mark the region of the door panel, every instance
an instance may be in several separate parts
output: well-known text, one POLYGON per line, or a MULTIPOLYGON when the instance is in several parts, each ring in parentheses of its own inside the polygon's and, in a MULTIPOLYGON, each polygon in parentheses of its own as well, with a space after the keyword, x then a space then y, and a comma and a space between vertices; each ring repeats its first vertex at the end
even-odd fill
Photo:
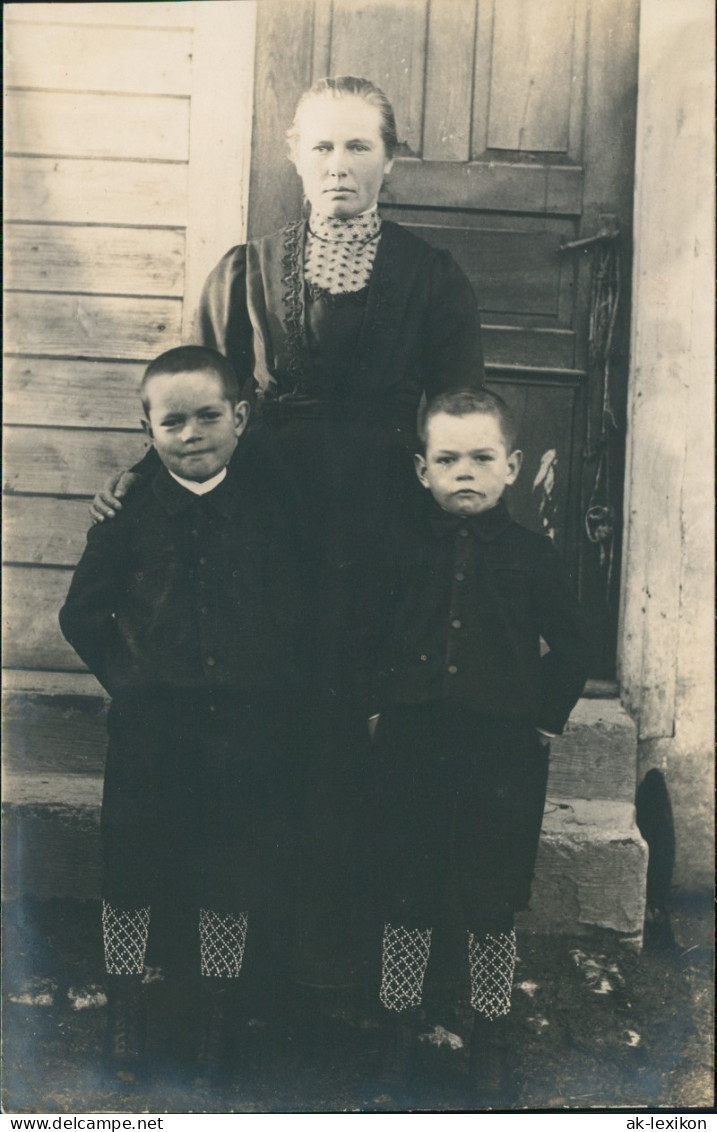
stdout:
POLYGON ((519 0, 494 0, 485 149, 568 154, 571 140, 571 113, 574 84, 573 77, 582 70, 582 58, 576 56, 576 24, 584 19, 584 11, 576 12, 579 0, 540 0, 539 4, 519 0))
POLYGON ((501 390, 520 416, 525 462, 511 502, 517 518, 535 529, 548 530, 566 555, 601 641, 594 676, 611 677, 614 665, 626 373, 629 261, 639 0, 261 0, 258 11, 254 152, 249 221, 252 236, 271 231, 300 215, 300 181, 287 165, 281 140, 300 92, 322 74, 362 74, 381 85, 394 105, 402 144, 381 198, 383 214, 412 229, 435 246, 448 248, 472 280, 481 312, 489 385, 501 390), (622 295, 608 366, 589 341, 596 322, 596 249, 564 251, 563 246, 595 233, 604 223, 618 227, 622 295), (609 551, 586 536, 586 513, 598 498, 614 518, 609 551), (610 462, 609 497, 605 496, 605 459, 610 462))

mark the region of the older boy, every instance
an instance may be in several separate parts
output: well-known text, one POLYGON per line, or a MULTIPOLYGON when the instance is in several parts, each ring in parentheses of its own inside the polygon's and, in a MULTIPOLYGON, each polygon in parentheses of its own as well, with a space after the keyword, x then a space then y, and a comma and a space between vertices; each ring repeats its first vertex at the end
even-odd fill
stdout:
POLYGON ((268 865, 276 866, 276 847, 286 842, 296 788, 291 719, 298 696, 300 591, 289 516, 259 467, 245 483, 250 454, 235 450, 250 413, 230 364, 214 350, 179 346, 149 364, 141 384, 144 424, 162 463, 127 499, 115 522, 92 528, 59 619, 65 636, 112 697, 101 825, 103 856, 103 933, 110 1002, 109 1062, 119 1077, 131 1081, 142 1063, 142 1023, 140 984, 152 914, 178 905, 197 926, 204 1011, 198 1054, 200 1076, 219 1070, 231 1019, 228 998, 242 966, 249 914, 269 884, 268 865))
POLYGON ((381 1002, 392 1015, 384 1076, 395 1081, 406 1070, 411 1017, 420 1005, 433 928, 441 929, 447 906, 457 910, 466 933, 475 1024, 473 1047, 474 1074, 482 1101, 504 1099, 509 1083, 503 1029, 509 1009, 515 957, 514 912, 527 907, 545 797, 549 737, 561 733, 587 675, 588 647, 584 625, 559 555, 550 541, 512 522, 502 495, 518 476, 523 454, 516 448, 514 423, 503 399, 487 391, 461 391, 440 395, 426 408, 419 433, 424 448, 416 457, 416 472, 428 494, 423 508, 391 536, 384 575, 376 583, 373 626, 364 628, 360 684, 377 750, 384 927, 381 1002), (541 657, 541 637, 550 649, 541 657))

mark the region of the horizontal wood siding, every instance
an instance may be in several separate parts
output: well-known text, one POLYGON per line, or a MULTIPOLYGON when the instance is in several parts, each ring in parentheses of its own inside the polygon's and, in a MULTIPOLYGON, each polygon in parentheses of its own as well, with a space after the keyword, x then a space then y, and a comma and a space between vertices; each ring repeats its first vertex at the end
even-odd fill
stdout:
POLYGON ((137 391, 144 367, 141 363, 105 360, 87 361, 77 359, 33 357, 7 357, 5 365, 5 381, 4 416, 5 424, 21 424, 102 428, 111 420, 116 428, 137 428, 140 417, 140 407, 137 397, 137 391))
POLYGON ((72 575, 71 571, 54 568, 34 568, 5 566, 3 581, 3 653, 5 666, 23 668, 81 670, 84 666, 60 633, 58 613, 65 599, 72 575))
POLYGON ((138 293, 150 296, 182 296, 184 280, 184 232, 168 229, 156 229, 20 224, 8 226, 5 245, 5 285, 13 290, 75 292, 124 295, 138 293))
POLYGON ((181 341, 185 275, 195 8, 193 4, 103 4, 7 5, 6 130, 5 335, 5 432, 3 484, 6 495, 4 548, 5 574, 4 664, 22 670, 81 672, 84 666, 61 636, 57 614, 86 538, 89 500, 108 475, 127 467, 146 451, 137 389, 146 361, 181 341))
POLYGON ((187 166, 182 164, 90 159, 11 156, 5 160, 5 220, 84 224, 121 224, 141 227, 156 226, 184 227, 187 219, 187 166))
POLYGON ((111 92, 175 95, 189 95, 191 91, 192 30, 188 29, 168 34, 165 29, 141 29, 110 26, 88 27, 58 24, 35 25, 18 23, 11 31, 12 44, 4 76, 9 86, 53 90, 76 90, 79 84, 84 92, 111 92), (67 67, 67 58, 73 59, 73 66, 67 67))
POLYGON ((88 525, 88 508, 86 499, 19 496, 7 495, 4 506, 4 557, 7 562, 40 565, 57 565, 73 567, 78 560, 84 547, 88 525))
POLYGON ((7 351, 15 353, 49 354, 63 356, 129 358, 149 359, 161 351, 178 343, 181 323, 181 300, 89 295, 62 295, 47 293, 18 292, 8 297, 6 314, 5 343, 7 351))
POLYGON ((146 446, 143 434, 103 430, 13 427, 6 429, 5 442, 5 491, 16 492, 91 497, 109 474, 128 466, 142 456, 146 446))
POLYGON ((177 28, 192 29, 194 16, 193 4, 189 2, 178 3, 174 0, 154 0, 150 2, 136 3, 125 0, 118 2, 89 3, 85 0, 77 3, 10 3, 5 5, 4 14, 6 23, 62 24, 66 23, 99 26, 157 27, 162 29, 177 28))
POLYGON ((108 94, 15 90, 9 90, 5 105, 5 140, 9 153, 80 157, 125 158, 149 160, 186 161, 188 156, 188 100, 171 97, 150 97, 108 94))

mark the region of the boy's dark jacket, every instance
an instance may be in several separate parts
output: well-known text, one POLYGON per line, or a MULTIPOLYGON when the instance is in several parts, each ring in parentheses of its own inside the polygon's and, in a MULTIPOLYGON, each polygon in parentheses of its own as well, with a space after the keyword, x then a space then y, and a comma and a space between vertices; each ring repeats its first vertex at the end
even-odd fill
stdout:
POLYGON ((64 635, 112 696, 157 688, 194 690, 227 689, 245 703, 275 698, 285 702, 298 692, 298 674, 303 671, 301 618, 304 604, 294 520, 270 476, 253 467, 242 438, 223 482, 205 496, 195 496, 175 481, 162 465, 129 494, 116 518, 92 528, 59 619, 64 635))
POLYGON ((503 501, 490 511, 465 519, 447 514, 426 491, 412 515, 388 534, 382 553, 364 571, 366 579, 356 617, 357 698, 369 715, 392 705, 444 700, 456 702, 482 716, 524 720, 550 733, 561 733, 587 679, 590 643, 586 626, 561 558, 551 541, 513 522, 503 501), (541 657, 541 637, 551 650, 541 657))

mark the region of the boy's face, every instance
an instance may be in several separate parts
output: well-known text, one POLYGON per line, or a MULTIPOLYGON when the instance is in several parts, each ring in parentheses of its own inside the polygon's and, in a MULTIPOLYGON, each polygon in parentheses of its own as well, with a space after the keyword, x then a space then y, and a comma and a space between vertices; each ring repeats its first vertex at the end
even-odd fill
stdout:
POLYGON ((170 471, 185 479, 201 482, 210 479, 226 466, 247 423, 249 411, 247 402, 232 404, 226 395, 221 379, 211 370, 154 375, 146 385, 145 394, 149 403, 148 418, 142 421, 143 427, 152 439, 162 462, 170 471))
POLYGON ((459 417, 440 412, 428 420, 425 456, 418 454, 416 458, 416 471, 421 482, 432 494, 441 507, 452 514, 468 516, 488 511, 498 503, 506 487, 516 481, 523 456, 520 451, 508 452, 498 418, 492 414, 475 412, 459 417))

